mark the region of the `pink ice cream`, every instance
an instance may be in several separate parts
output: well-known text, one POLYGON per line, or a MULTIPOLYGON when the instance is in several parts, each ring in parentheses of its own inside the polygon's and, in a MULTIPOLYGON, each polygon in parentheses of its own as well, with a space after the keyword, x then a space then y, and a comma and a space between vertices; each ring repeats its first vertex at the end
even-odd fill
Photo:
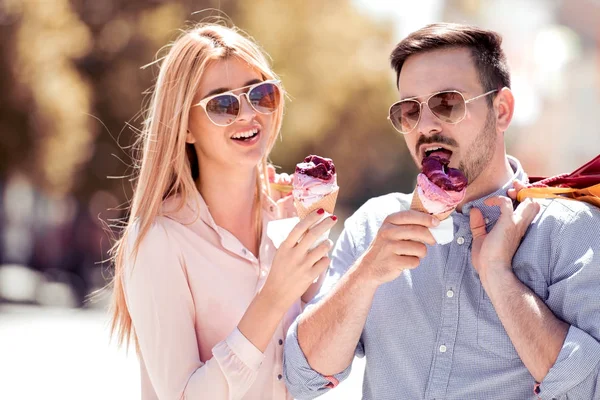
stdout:
POLYGON ((307 207, 320 200, 338 188, 335 167, 331 159, 320 157, 315 155, 311 155, 305 158, 303 162, 297 164, 293 178, 293 190, 292 192, 294 199, 305 207, 307 207))
POLYGON ((432 214, 441 214, 454 209, 464 198, 466 191, 467 183, 467 179, 460 170, 452 168, 448 168, 449 160, 438 156, 430 156, 424 158, 422 164, 423 168, 421 173, 417 176, 417 192, 422 205, 432 214))

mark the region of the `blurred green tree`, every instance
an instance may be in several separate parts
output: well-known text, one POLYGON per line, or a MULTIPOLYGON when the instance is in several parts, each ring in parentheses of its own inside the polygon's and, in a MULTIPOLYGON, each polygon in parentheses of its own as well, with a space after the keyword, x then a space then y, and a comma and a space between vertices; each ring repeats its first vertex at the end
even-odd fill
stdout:
POLYGON ((394 78, 389 62, 389 55, 394 45, 392 26, 388 22, 373 19, 356 8, 352 1, 331 2, 296 0, 285 1, 266 0, 259 2, 243 2, 237 20, 272 56, 275 69, 280 75, 290 96, 282 131, 283 142, 277 145, 272 156, 273 162, 287 172, 292 172, 295 164, 308 154, 316 153, 333 159, 337 167, 339 184, 341 188, 339 202, 353 209, 371 197, 391 191, 412 190, 415 169, 402 138, 397 135, 386 119, 389 106, 395 101, 394 78))
POLYGON ((74 194, 80 202, 87 203, 98 190, 113 192, 115 204, 124 202, 132 193, 129 179, 106 179, 111 176, 126 176, 131 172, 129 148, 141 123, 144 93, 151 88, 157 68, 140 69, 154 60, 160 48, 175 38, 186 23, 218 16, 227 16, 256 39, 274 59, 274 66, 290 95, 282 134, 283 142, 277 144, 271 160, 290 173, 295 165, 311 152, 333 158, 336 163, 341 187, 340 204, 353 209, 372 196, 395 190, 412 190, 414 167, 403 142, 386 120, 387 110, 395 98, 394 82, 388 59, 393 43, 391 26, 359 11, 351 0, 328 2, 296 0, 285 1, 237 2, 230 0, 179 1, 143 0, 58 0, 51 2, 4 0, 0 7, 0 121, 0 175, 15 169, 27 171, 38 187, 53 194, 74 194))

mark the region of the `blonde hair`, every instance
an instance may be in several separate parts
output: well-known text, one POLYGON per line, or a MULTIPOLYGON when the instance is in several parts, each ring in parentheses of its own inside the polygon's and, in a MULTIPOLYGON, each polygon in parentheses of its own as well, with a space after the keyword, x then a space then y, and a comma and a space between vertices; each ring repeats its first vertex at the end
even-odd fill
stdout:
MULTIPOLYGON (((155 218, 159 215, 163 200, 178 193, 180 200, 179 208, 196 195, 197 190, 192 169, 198 167, 195 155, 186 144, 189 114, 199 83, 208 66, 215 61, 233 57, 237 57, 246 62, 266 79, 277 79, 268 62, 265 54, 255 42, 246 36, 238 29, 215 24, 200 24, 186 31, 168 47, 168 53, 160 62, 160 71, 152 94, 138 142, 142 149, 135 164, 137 182, 130 208, 130 213, 123 233, 112 249, 115 268, 111 306, 111 335, 117 335, 119 345, 129 344, 132 338, 137 344, 131 318, 126 305, 123 283, 124 267, 130 256, 135 257, 140 244, 155 218), (127 245, 135 225, 136 236, 132 249, 127 245)), ((273 115, 274 119, 266 153, 257 166, 255 204, 256 228, 259 233, 262 225, 260 213, 263 191, 270 195, 267 170, 267 158, 280 131, 283 113, 283 92, 279 108, 273 115)))

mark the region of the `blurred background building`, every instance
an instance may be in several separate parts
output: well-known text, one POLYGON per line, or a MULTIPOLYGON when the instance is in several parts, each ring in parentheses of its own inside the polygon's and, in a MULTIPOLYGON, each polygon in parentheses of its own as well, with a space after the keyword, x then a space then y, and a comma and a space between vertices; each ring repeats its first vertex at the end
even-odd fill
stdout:
MULTIPOLYGON (((154 61, 159 50, 177 36, 179 27, 210 18, 224 17, 252 35, 272 57, 274 66, 289 94, 281 140, 276 146, 271 160, 287 173, 307 154, 316 153, 335 159, 341 188, 337 214, 346 218, 368 198, 394 191, 412 191, 417 171, 402 139, 386 120, 388 107, 396 98, 394 77, 388 61, 390 51, 402 37, 428 23, 440 21, 471 23, 501 32, 511 68, 516 104, 515 119, 506 134, 508 152, 520 158, 530 175, 543 176, 571 171, 600 153, 600 0, 423 0, 413 3, 390 0, 268 0, 256 1, 212 0, 0 0, 0 399, 37 398, 32 388, 18 392, 33 377, 24 354, 36 348, 36 362, 49 367, 57 379, 46 378, 45 398, 81 398, 76 389, 86 382, 100 386, 96 398, 131 398, 138 388, 131 360, 109 352, 103 313, 104 302, 87 305, 85 296, 106 284, 111 272, 107 251, 132 191, 130 147, 141 124, 145 95, 157 74, 156 67, 140 68, 154 61), (132 389, 110 392, 115 380, 132 389), (71 392, 54 392, 71 381, 71 392), (95 376, 84 373, 83 364, 97 371, 95 376), (29 380, 18 380, 23 373, 29 380)), ((360 372, 355 372, 347 386, 328 398, 360 398, 360 372)))

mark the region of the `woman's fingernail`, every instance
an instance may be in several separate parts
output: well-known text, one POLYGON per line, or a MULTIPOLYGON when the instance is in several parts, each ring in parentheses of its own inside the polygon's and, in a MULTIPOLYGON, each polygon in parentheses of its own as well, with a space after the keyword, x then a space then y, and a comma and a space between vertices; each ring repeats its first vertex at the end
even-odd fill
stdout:
POLYGON ((333 221, 337 221, 338 217, 336 215, 332 215, 331 218, 333 221))
POLYGON ((321 209, 317 210, 317 214, 323 214, 324 213, 324 209, 323 208, 319 208, 321 209))

